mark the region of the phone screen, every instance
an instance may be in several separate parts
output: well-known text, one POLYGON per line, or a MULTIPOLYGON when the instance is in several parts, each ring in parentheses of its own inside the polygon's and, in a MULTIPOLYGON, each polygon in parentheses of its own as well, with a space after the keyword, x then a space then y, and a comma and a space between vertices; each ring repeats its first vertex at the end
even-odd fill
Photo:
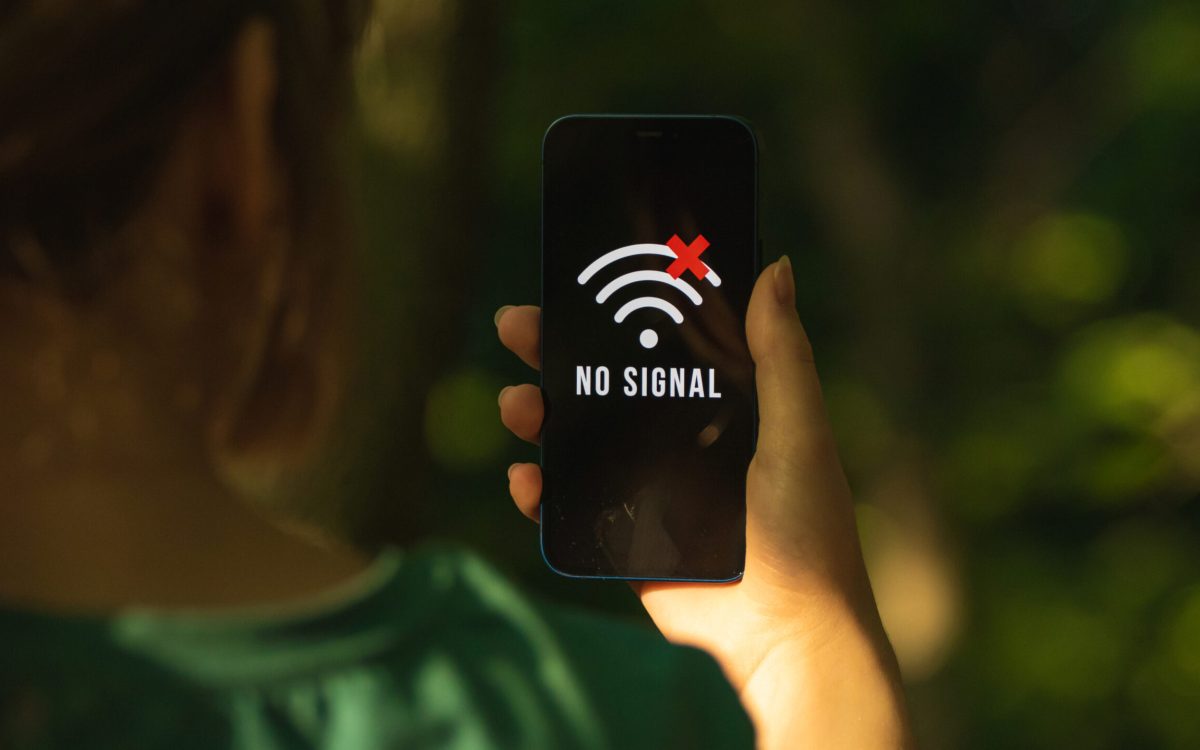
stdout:
POLYGON ((546 132, 543 148, 542 384, 546 407, 542 438, 543 492, 541 514, 542 552, 555 571, 571 576, 720 581, 739 578, 744 562, 745 478, 754 447, 756 415, 753 369, 745 341, 744 316, 759 264, 756 231, 756 144, 750 129, 738 119, 712 116, 674 117, 573 116, 556 121, 546 132))

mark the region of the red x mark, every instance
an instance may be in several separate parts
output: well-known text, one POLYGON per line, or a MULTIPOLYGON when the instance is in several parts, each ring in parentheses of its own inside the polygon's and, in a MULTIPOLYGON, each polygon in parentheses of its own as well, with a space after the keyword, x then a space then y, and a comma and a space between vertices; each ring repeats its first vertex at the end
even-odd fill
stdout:
POLYGON ((691 244, 685 244, 676 233, 665 243, 676 255, 676 260, 671 263, 666 270, 669 275, 674 278, 679 278, 686 270, 690 269, 698 279, 703 279, 709 270, 706 264, 699 260, 699 256, 708 248, 710 244, 702 234, 698 234, 691 244))

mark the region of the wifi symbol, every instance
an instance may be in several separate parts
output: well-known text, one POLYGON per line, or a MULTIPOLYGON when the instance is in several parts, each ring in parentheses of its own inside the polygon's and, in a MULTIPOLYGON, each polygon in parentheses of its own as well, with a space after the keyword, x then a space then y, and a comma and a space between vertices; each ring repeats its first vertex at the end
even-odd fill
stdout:
MULTIPOLYGON (((679 277, 689 269, 698 279, 706 280, 716 288, 722 283, 716 272, 699 258, 710 243, 700 234, 690 244, 686 244, 675 234, 665 244, 637 244, 625 246, 604 254, 587 266, 577 279, 579 285, 585 285, 600 271, 613 263, 630 257, 652 255, 673 258, 672 262, 665 271, 647 270, 632 271, 617 277, 604 286, 596 296, 596 303, 603 304, 616 292, 629 285, 640 282, 655 282, 668 285, 683 293, 696 306, 702 305, 703 298, 691 284, 679 277)), ((655 308, 665 313, 677 324, 683 323, 684 315, 674 304, 662 298, 651 296, 641 296, 626 302, 615 312, 614 319, 619 325, 634 311, 646 308, 655 308)), ((655 348, 659 340, 657 332, 647 327, 640 333, 639 341, 645 349, 655 348)))

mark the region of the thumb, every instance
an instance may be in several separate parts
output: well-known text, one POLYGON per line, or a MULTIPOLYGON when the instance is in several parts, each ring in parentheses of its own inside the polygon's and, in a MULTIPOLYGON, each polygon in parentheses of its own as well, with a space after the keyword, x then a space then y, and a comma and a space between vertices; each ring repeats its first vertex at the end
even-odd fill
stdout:
POLYGON ((760 413, 758 456, 767 459, 776 459, 790 463, 804 456, 811 456, 815 447, 828 445, 831 436, 810 343, 795 308, 795 285, 790 260, 785 256, 761 272, 752 294, 747 313, 746 326, 749 349, 756 367, 756 381, 760 413))

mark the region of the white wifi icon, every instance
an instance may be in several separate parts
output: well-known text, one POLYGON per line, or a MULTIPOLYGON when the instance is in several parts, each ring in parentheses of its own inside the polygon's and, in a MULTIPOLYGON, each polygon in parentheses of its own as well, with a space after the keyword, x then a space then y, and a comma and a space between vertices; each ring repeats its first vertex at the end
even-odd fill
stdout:
MULTIPOLYGON (((708 243, 700 234, 690 247, 684 244, 676 234, 665 244, 642 243, 625 246, 606 253, 587 266, 577 278, 579 285, 586 285, 597 273, 611 264, 630 257, 651 255, 672 258, 672 262, 666 271, 652 270, 640 270, 629 272, 617 277, 604 286, 595 297, 597 303, 602 304, 618 291, 631 284, 642 282, 654 282, 671 286, 681 292, 696 306, 703 304, 703 297, 693 286, 681 277, 684 270, 690 270, 702 280, 706 280, 714 287, 720 287, 721 280, 717 273, 698 257, 708 243), (679 273, 669 272, 678 267, 679 273)), ((641 309, 652 308, 665 312, 676 324, 681 324, 685 317, 678 307, 667 300, 654 296, 640 296, 625 303, 614 313, 614 321, 620 325, 631 313, 641 309)), ((639 334, 639 341, 645 349, 654 348, 659 341, 658 333, 649 327, 639 334)))

